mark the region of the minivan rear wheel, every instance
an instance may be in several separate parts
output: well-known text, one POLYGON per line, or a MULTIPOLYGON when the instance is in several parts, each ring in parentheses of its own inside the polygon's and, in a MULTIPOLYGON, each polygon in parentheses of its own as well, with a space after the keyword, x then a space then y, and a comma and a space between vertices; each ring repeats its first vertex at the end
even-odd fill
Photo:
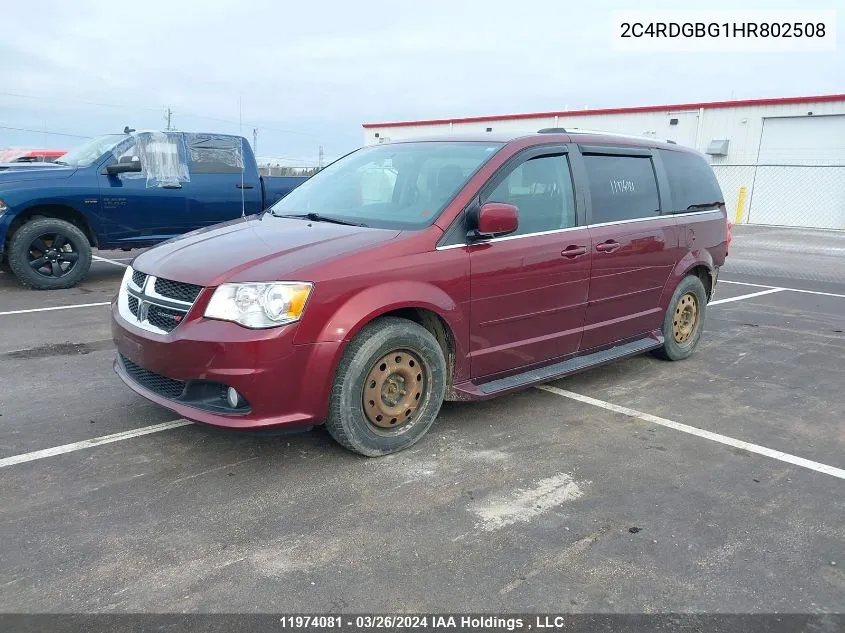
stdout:
POLYGON ((663 322, 662 331, 664 339, 664 345, 655 351, 655 355, 666 360, 683 360, 692 354, 702 334, 707 302, 707 295, 705 287, 699 277, 691 275, 684 278, 677 287, 672 297, 663 322))
POLYGON ((369 457, 381 456, 407 449, 421 439, 435 421, 444 398, 446 369, 444 355, 435 337, 426 329, 412 321, 393 317, 382 317, 365 326, 349 345, 337 369, 326 426, 333 438, 345 448, 369 457))

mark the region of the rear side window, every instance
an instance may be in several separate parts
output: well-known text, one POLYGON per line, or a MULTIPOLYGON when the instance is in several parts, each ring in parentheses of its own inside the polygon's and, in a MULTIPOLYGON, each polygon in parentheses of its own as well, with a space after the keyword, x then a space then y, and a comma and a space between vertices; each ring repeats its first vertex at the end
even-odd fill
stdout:
POLYGON ((659 216, 660 206, 656 178, 650 156, 636 157, 610 155, 585 155, 584 159, 591 198, 593 224, 631 220, 659 216))
POLYGON ((241 139, 237 137, 208 134, 187 134, 186 138, 191 162, 191 173, 240 174, 243 170, 243 152, 241 139))
POLYGON ((660 155, 668 177, 673 213, 701 210, 716 206, 724 201, 720 187, 711 167, 703 158, 692 153, 660 150, 660 155))

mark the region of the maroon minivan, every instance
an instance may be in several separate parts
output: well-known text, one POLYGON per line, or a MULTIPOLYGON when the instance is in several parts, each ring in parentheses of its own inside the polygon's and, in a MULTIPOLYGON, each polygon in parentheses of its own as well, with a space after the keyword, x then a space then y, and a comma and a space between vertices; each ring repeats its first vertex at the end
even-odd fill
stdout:
POLYGON ((340 445, 368 456, 384 455, 412 446, 431 427, 444 400, 486 399, 649 350, 670 361, 688 357, 700 339, 708 302, 729 249, 730 233, 722 192, 704 155, 674 144, 626 136, 552 129, 529 135, 425 138, 366 146, 329 165, 264 213, 192 232, 142 253, 127 270, 112 308, 112 332, 118 352, 114 370, 135 392, 194 421, 233 428, 305 427, 323 422, 340 445))

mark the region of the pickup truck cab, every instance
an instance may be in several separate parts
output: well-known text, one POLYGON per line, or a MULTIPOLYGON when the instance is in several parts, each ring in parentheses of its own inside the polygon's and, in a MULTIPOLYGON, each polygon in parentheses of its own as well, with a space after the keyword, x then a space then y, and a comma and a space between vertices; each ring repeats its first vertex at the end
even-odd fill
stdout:
POLYGON ((444 400, 484 400, 649 350, 670 361, 691 355, 702 333, 707 305, 728 252, 730 232, 722 193, 706 157, 689 149, 651 139, 555 130, 521 137, 447 137, 388 143, 362 148, 333 163, 261 215, 197 231, 141 253, 128 268, 111 311, 112 334, 118 353, 113 368, 131 389, 191 420, 232 428, 325 426, 340 445, 371 457, 411 447, 431 427, 444 400))
POLYGON ((68 152, 50 164, 25 165, 0 171, 0 260, 5 269, 11 270, 24 285, 37 289, 71 288, 85 277, 92 258, 92 248, 108 249, 145 247, 206 226, 261 212, 307 179, 303 177, 261 177, 249 143, 243 137, 200 133, 150 131, 99 136, 68 152))

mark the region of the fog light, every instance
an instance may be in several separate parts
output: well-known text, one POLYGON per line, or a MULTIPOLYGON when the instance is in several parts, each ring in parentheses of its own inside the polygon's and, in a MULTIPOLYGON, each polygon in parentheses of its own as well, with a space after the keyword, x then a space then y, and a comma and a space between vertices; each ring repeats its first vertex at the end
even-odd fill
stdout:
POLYGON ((231 408, 237 408, 239 403, 240 397, 239 393, 233 388, 229 387, 227 390, 227 402, 231 408))

